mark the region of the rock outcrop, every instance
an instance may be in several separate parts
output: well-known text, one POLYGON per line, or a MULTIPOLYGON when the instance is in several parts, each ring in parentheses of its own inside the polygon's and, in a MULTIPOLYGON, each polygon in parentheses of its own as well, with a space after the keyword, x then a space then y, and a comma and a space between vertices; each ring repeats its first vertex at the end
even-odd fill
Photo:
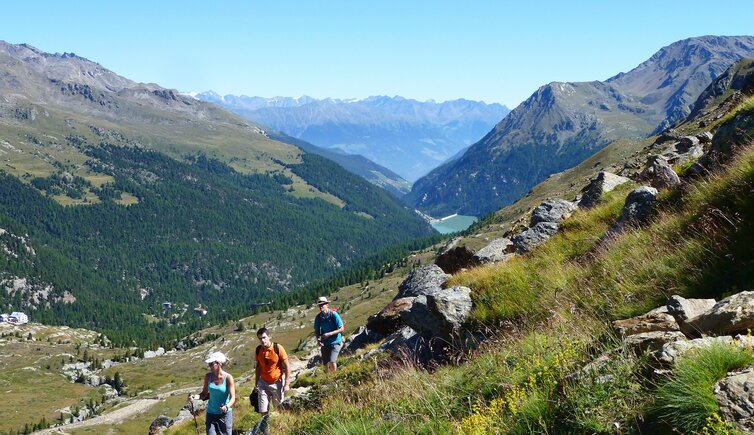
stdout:
POLYGON ((713 389, 716 401, 720 408, 720 412, 721 416, 724 420, 734 422, 738 429, 746 433, 754 433, 754 367, 750 367, 741 371, 728 374, 725 378, 719 381, 713 389))
POLYGON ((511 257, 515 252, 515 248, 512 241, 508 238, 499 238, 494 240, 486 246, 473 255, 480 264, 486 264, 495 262, 504 261, 511 257))
POLYGON ((616 223, 617 229, 629 224, 642 224, 647 222, 653 213, 654 205, 658 192, 655 187, 642 186, 630 192, 626 200, 621 214, 616 223))
POLYGON ((754 291, 744 291, 731 296, 720 301, 711 308, 695 317, 687 322, 688 327, 703 334, 722 335, 737 333, 747 333, 748 330, 754 329, 754 291))
POLYGON ((411 308, 413 301, 416 297, 401 297, 393 300, 378 313, 373 315, 368 318, 366 326, 368 330, 373 331, 384 336, 394 333, 401 327, 401 320, 400 316, 402 312, 411 308))
POLYGON ((596 205, 605 193, 612 191, 619 185, 629 182, 630 179, 604 171, 601 171, 596 177, 592 179, 588 185, 582 189, 582 195, 578 205, 583 208, 590 208, 596 205))
POLYGON ((665 157, 658 155, 653 155, 648 158, 646 167, 640 175, 641 179, 649 181, 652 187, 658 189, 674 187, 681 183, 679 176, 674 171, 665 157))
POLYGON ((569 217, 573 211, 577 208, 577 204, 557 198, 554 199, 548 199, 535 208, 531 217, 530 225, 533 226, 541 222, 550 222, 557 223, 569 217))
POLYGON ((414 299, 411 308, 402 312, 401 317, 405 324, 427 338, 436 337, 449 337, 458 332, 461 326, 467 318, 472 308, 472 304, 470 296, 471 291, 468 287, 457 286, 447 289, 439 289, 425 295, 421 295, 414 299))
POLYGON ((409 274, 399 287, 399 292, 395 299, 407 297, 415 297, 426 293, 437 288, 441 288, 451 275, 447 274, 438 265, 430 265, 418 268, 409 274))
POLYGON ((661 307, 643 315, 623 320, 617 320, 612 323, 613 327, 620 336, 628 336, 643 333, 661 331, 680 331, 680 328, 675 318, 668 313, 667 307, 661 307))
POLYGON ((546 241, 558 231, 558 224, 551 222, 541 222, 513 237, 512 240, 517 252, 522 253, 528 252, 546 241))

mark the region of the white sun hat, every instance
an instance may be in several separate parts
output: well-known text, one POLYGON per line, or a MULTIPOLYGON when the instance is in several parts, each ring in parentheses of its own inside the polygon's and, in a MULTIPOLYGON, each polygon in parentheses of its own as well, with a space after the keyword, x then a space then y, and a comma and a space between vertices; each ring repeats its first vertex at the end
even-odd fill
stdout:
POLYGON ((205 363, 209 364, 213 362, 217 362, 221 364, 221 365, 226 363, 227 362, 227 358, 224 353, 217 351, 219 352, 214 352, 209 355, 205 360, 205 363))

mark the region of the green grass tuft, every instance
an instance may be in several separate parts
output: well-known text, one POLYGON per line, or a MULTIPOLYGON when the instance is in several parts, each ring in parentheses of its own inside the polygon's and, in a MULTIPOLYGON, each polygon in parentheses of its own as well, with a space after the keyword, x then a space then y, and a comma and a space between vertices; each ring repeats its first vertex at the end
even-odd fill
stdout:
POLYGON ((713 392, 714 384, 725 376, 729 371, 744 367, 754 362, 754 354, 751 350, 729 345, 714 345, 709 347, 687 352, 677 363, 669 379, 657 388, 655 404, 650 408, 650 416, 667 423, 685 433, 695 433, 701 430, 710 418, 719 411, 713 392))

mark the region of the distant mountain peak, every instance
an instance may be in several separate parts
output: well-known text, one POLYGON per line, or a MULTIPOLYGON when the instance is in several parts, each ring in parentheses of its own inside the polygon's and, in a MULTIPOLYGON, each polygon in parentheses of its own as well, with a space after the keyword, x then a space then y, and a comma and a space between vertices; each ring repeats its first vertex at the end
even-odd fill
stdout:
POLYGON ((389 169, 410 182, 446 161, 477 140, 508 113, 506 106, 462 99, 439 103, 433 100, 423 102, 399 96, 374 95, 365 98, 341 99, 334 98, 316 99, 309 97, 294 98, 282 97, 269 98, 227 95, 221 99, 214 93, 199 94, 198 98, 217 103, 250 119, 297 138, 325 148, 339 148, 350 154, 359 154, 389 169))
POLYGON ((620 73, 603 82, 552 82, 541 87, 500 122, 482 140, 471 146, 465 154, 451 163, 438 168, 416 182, 407 198, 415 206, 432 215, 459 213, 479 216, 516 200, 532 187, 552 174, 575 165, 618 138, 640 138, 661 130, 686 117, 700 94, 714 79, 725 72, 739 58, 754 56, 754 37, 703 36, 679 41, 662 48, 635 68, 626 73, 620 73))

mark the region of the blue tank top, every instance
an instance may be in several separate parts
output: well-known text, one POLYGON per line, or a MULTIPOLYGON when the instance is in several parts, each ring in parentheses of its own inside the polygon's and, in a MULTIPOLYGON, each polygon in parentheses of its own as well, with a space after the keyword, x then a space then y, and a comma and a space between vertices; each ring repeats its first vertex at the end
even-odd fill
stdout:
POLYGON ((222 414, 221 407, 229 402, 230 396, 227 386, 227 374, 224 378, 222 384, 216 386, 212 381, 212 375, 210 372, 209 377, 209 381, 208 385, 209 397, 207 412, 211 414, 222 414))

